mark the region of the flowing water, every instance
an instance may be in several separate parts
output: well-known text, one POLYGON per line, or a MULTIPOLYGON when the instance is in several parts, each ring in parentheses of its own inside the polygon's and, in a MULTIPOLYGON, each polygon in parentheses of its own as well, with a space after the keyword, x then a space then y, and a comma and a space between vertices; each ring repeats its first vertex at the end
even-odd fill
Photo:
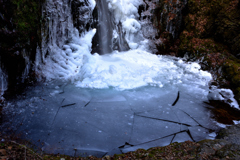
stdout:
MULTIPOLYGON (((214 138, 215 132, 219 127, 213 119, 206 103, 209 99, 223 99, 218 89, 210 90, 209 83, 212 79, 211 74, 200 69, 200 65, 195 62, 187 62, 180 58, 152 54, 149 45, 149 41, 143 33, 149 26, 142 26, 150 23, 140 20, 138 13, 138 7, 145 4, 140 0, 98 0, 96 4, 95 0, 48 0, 43 8, 43 16, 45 20, 42 27, 42 44, 37 49, 37 54, 35 64, 35 69, 40 78, 45 79, 45 82, 29 88, 16 100, 14 100, 4 109, 5 115, 4 119, 9 121, 2 126, 20 134, 22 138, 26 138, 46 152, 85 156, 92 155, 101 156, 108 154, 123 153, 141 148, 147 148, 166 145, 173 142, 180 142, 188 140, 197 141, 208 138, 214 138), (97 18, 92 15, 97 8, 98 13, 97 18), (97 43, 92 43, 94 38, 97 43)), ((233 105, 237 106, 230 90, 221 90, 233 100, 233 105)))

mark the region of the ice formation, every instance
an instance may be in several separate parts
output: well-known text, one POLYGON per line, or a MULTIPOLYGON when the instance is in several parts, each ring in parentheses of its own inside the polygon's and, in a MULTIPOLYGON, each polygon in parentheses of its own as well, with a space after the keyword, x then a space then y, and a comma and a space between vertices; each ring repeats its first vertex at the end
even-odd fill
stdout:
POLYGON ((0 67, 0 100, 3 99, 2 95, 3 95, 5 90, 7 90, 7 84, 8 86, 7 79, 8 77, 7 76, 2 70, 0 67))
MULTIPOLYGON (((48 80, 58 78, 70 80, 78 86, 86 88, 107 88, 112 87, 121 90, 135 88, 148 85, 162 87, 165 85, 173 85, 177 84, 190 85, 194 84, 196 86, 206 87, 208 83, 212 78, 208 72, 202 71, 197 63, 186 63, 181 59, 174 58, 166 56, 159 56, 149 53, 147 49, 148 45, 147 40, 143 38, 139 21, 138 8, 142 1, 136 0, 122 0, 118 1, 114 0, 107 0, 109 10, 114 14, 114 24, 119 25, 120 23, 126 40, 131 50, 123 52, 113 51, 113 53, 105 55, 91 54, 91 41, 96 31, 95 29, 91 29, 91 30, 82 34, 79 34, 78 30, 68 23, 68 36, 64 37, 63 33, 61 38, 68 40, 68 43, 64 43, 63 39, 57 46, 57 39, 48 44, 48 48, 53 52, 43 58, 44 63, 40 64, 39 70, 48 80)), ((92 9, 95 5, 95 1, 91 1, 89 6, 92 9)), ((65 14, 62 14, 63 18, 67 13, 70 13, 70 9, 65 9, 65 14)), ((54 29, 56 24, 51 24, 49 30, 54 29)), ((72 23, 71 18, 68 18, 69 23, 72 23)), ((116 31, 112 31, 116 34, 113 36, 118 36, 116 31)), ((64 3, 59 3, 59 5, 64 5, 64 3)), ((61 28, 66 29, 64 25, 61 28)))
MULTIPOLYGON (((124 36, 130 50, 120 52, 115 50, 111 53, 100 55, 97 53, 91 54, 92 46, 92 40, 96 32, 96 28, 91 28, 80 34, 78 29, 74 27, 72 17, 71 9, 66 0, 60 0, 58 1, 50 1, 46 3, 44 15, 49 18, 49 26, 42 31, 44 34, 48 29, 49 41, 43 41, 42 48, 42 55, 38 54, 36 60, 36 70, 48 80, 57 79, 71 80, 76 86, 86 88, 113 88, 121 90, 137 88, 143 86, 156 86, 161 88, 167 85, 174 85, 177 87, 184 87, 195 92, 199 89, 204 90, 204 94, 210 99, 226 101, 228 98, 232 101, 230 105, 234 107, 239 108, 234 96, 230 90, 211 90, 209 94, 208 84, 212 79, 211 73, 201 70, 200 65, 194 62, 186 62, 182 59, 168 56, 158 56, 150 53, 147 39, 145 39, 142 33, 141 22, 139 21, 138 8, 143 2, 140 0, 106 0, 109 10, 113 15, 113 23, 115 26, 112 31, 113 38, 121 37, 120 34, 124 36), (227 93, 232 96, 223 97, 220 92, 227 93), (59 13, 58 17, 54 16, 57 11, 59 13), (117 29, 121 26, 121 34, 117 29), (58 7, 53 10, 53 5, 58 7), (62 22, 60 26, 58 21, 62 22), (55 30, 58 27, 59 32, 55 30)), ((96 4, 95 0, 90 0, 85 8, 92 12, 96 4)), ((93 18, 90 12, 84 18, 84 20, 93 18)))
POLYGON ((212 86, 212 89, 210 91, 208 95, 208 99, 211 100, 219 100, 224 101, 224 102, 229 104, 232 107, 239 109, 239 106, 237 102, 234 98, 234 96, 233 92, 229 89, 222 89, 224 88, 219 89, 215 86, 212 86))

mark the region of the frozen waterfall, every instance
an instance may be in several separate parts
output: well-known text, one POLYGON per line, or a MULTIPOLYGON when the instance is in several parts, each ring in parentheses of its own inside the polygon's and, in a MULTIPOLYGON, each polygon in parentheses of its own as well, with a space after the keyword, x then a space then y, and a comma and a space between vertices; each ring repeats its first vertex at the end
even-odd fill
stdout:
POLYGON ((108 0, 98 1, 97 4, 93 1, 83 1, 79 8, 88 12, 83 16, 77 16, 79 21, 85 21, 89 22, 90 29, 80 32, 74 25, 71 4, 75 1, 59 0, 57 1, 48 1, 43 12, 43 16, 47 19, 42 29, 43 41, 41 48, 41 56, 37 56, 36 70, 48 80, 55 79, 59 79, 71 80, 76 86, 88 88, 107 88, 112 87, 121 90, 135 88, 148 85, 162 87, 166 85, 187 85, 194 86, 198 88, 208 88, 208 83, 212 78, 208 72, 202 71, 197 63, 186 63, 181 59, 165 56, 158 56, 150 53, 148 45, 148 40, 144 38, 141 28, 141 24, 139 19, 138 10, 139 5, 144 3, 140 0, 120 0, 122 1, 108 0), (109 54, 101 55, 98 53, 91 54, 92 48, 92 40, 97 31, 100 43, 98 44, 102 49, 100 54, 104 51, 109 54), (98 20, 97 30, 90 25, 97 20, 93 20, 92 13, 95 7, 98 9, 98 20), (114 48, 114 40, 119 42, 115 50, 114 48), (126 49, 126 44, 129 48, 129 51, 121 51, 126 49))

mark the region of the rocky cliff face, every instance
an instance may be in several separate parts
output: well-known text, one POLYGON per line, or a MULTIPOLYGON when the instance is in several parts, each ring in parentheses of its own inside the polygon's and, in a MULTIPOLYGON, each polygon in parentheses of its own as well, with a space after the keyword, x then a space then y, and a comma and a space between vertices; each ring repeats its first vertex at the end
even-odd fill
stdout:
POLYGON ((164 1, 156 0, 144 0, 144 4, 139 7, 139 13, 142 24, 141 24, 144 37, 148 39, 151 44, 149 45, 153 48, 153 52, 157 54, 165 54, 176 55, 177 51, 178 51, 179 39, 179 35, 183 29, 183 16, 186 12, 186 8, 187 0, 180 1, 178 0, 168 0, 164 1))
MULTIPOLYGON (((32 70, 35 64, 37 67, 36 55, 44 57, 51 51, 51 47, 48 46, 54 43, 61 47, 68 39, 71 36, 68 29, 72 23, 78 29, 80 34, 90 28, 93 23, 93 19, 91 17, 92 12, 87 6, 87 1, 74 0, 70 1, 66 0, 63 4, 59 1, 49 1, 48 5, 46 5, 45 0, 14 0, 10 1, 6 0, 0 0, 0 73, 0 97, 6 89, 5 94, 15 94, 16 91, 20 89, 20 85, 26 82, 30 82, 36 78, 36 73, 32 70), (50 32, 50 27, 55 27, 54 32, 50 32), (53 7, 47 10, 45 9, 50 7, 53 7), (56 37, 57 35, 61 37, 56 37), (67 22, 71 21, 71 23, 67 22)), ((39 58, 41 62, 43 58, 39 58)))
POLYGON ((239 27, 240 19, 240 15, 239 0, 224 0, 220 1, 214 0, 215 1, 199 0, 189 0, 187 6, 188 11, 184 19, 184 29, 180 35, 180 44, 178 50, 178 55, 181 56, 185 55, 187 52, 189 59, 200 60, 203 68, 212 72, 215 77, 215 81, 214 83, 223 87, 231 88, 234 92, 238 101, 240 101, 240 74, 239 69, 240 65, 239 60, 240 34, 239 27))
POLYGON ((240 63, 239 59, 240 57, 240 32, 239 28, 240 18, 240 4, 239 0, 224 0, 220 1, 196 0, 181 1, 175 0, 168 0, 164 1, 145 1, 148 5, 150 14, 152 17, 153 26, 158 30, 154 38, 154 42, 157 47, 157 54, 168 54, 183 57, 183 56, 188 57, 188 60, 196 60, 200 61, 202 68, 211 72, 214 76, 214 80, 213 84, 226 88, 230 88, 234 91, 236 100, 240 101, 240 75, 239 71, 240 63))
POLYGON ((186 10, 187 0, 181 0, 183 1, 175 0, 167 0, 165 1, 157 1, 156 6, 153 13, 154 13, 153 23, 155 27, 156 27, 158 31, 156 35, 157 41, 156 45, 157 43, 158 54, 166 54, 177 55, 179 42, 179 36, 183 29, 183 17, 186 13, 185 14, 186 10))
POLYGON ((3 73, 0 81, 1 85, 0 90, 2 91, 6 89, 8 84, 8 89, 13 91, 17 83, 24 82, 31 70, 32 64, 35 58, 35 54, 37 43, 40 39, 39 40, 38 32, 40 24, 41 14, 41 8, 42 0, 38 1, 32 0, 28 1, 24 0, 14 0, 10 1, 6 0, 0 0, 0 54, 0 64, 1 72, 3 73))

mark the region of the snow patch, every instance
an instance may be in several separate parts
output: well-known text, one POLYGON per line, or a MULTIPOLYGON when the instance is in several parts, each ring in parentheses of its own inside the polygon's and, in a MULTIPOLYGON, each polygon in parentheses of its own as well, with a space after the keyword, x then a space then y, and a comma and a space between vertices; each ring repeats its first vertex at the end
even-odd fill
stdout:
POLYGON ((95 54, 92 56, 84 56, 83 64, 81 69, 79 73, 75 78, 75 82, 76 86, 80 87, 89 88, 106 88, 113 87, 119 90, 130 89, 149 85, 153 86, 157 86, 161 88, 165 85, 172 84, 176 84, 175 85, 184 83, 186 85, 190 85, 195 84, 196 87, 200 86, 202 87, 207 86, 209 81, 212 79, 211 75, 204 71, 200 70, 196 63, 183 63, 182 62, 180 66, 178 60, 174 60, 170 57, 166 56, 157 56, 145 51, 136 49, 124 52, 119 52, 115 51, 114 53, 106 55, 101 55, 95 54))
POLYGON ((221 100, 228 104, 232 107, 239 109, 239 105, 237 101, 234 98, 234 96, 233 92, 229 89, 222 89, 224 88, 219 89, 215 86, 212 86, 212 88, 209 93, 208 95, 208 99, 211 100, 221 100))

